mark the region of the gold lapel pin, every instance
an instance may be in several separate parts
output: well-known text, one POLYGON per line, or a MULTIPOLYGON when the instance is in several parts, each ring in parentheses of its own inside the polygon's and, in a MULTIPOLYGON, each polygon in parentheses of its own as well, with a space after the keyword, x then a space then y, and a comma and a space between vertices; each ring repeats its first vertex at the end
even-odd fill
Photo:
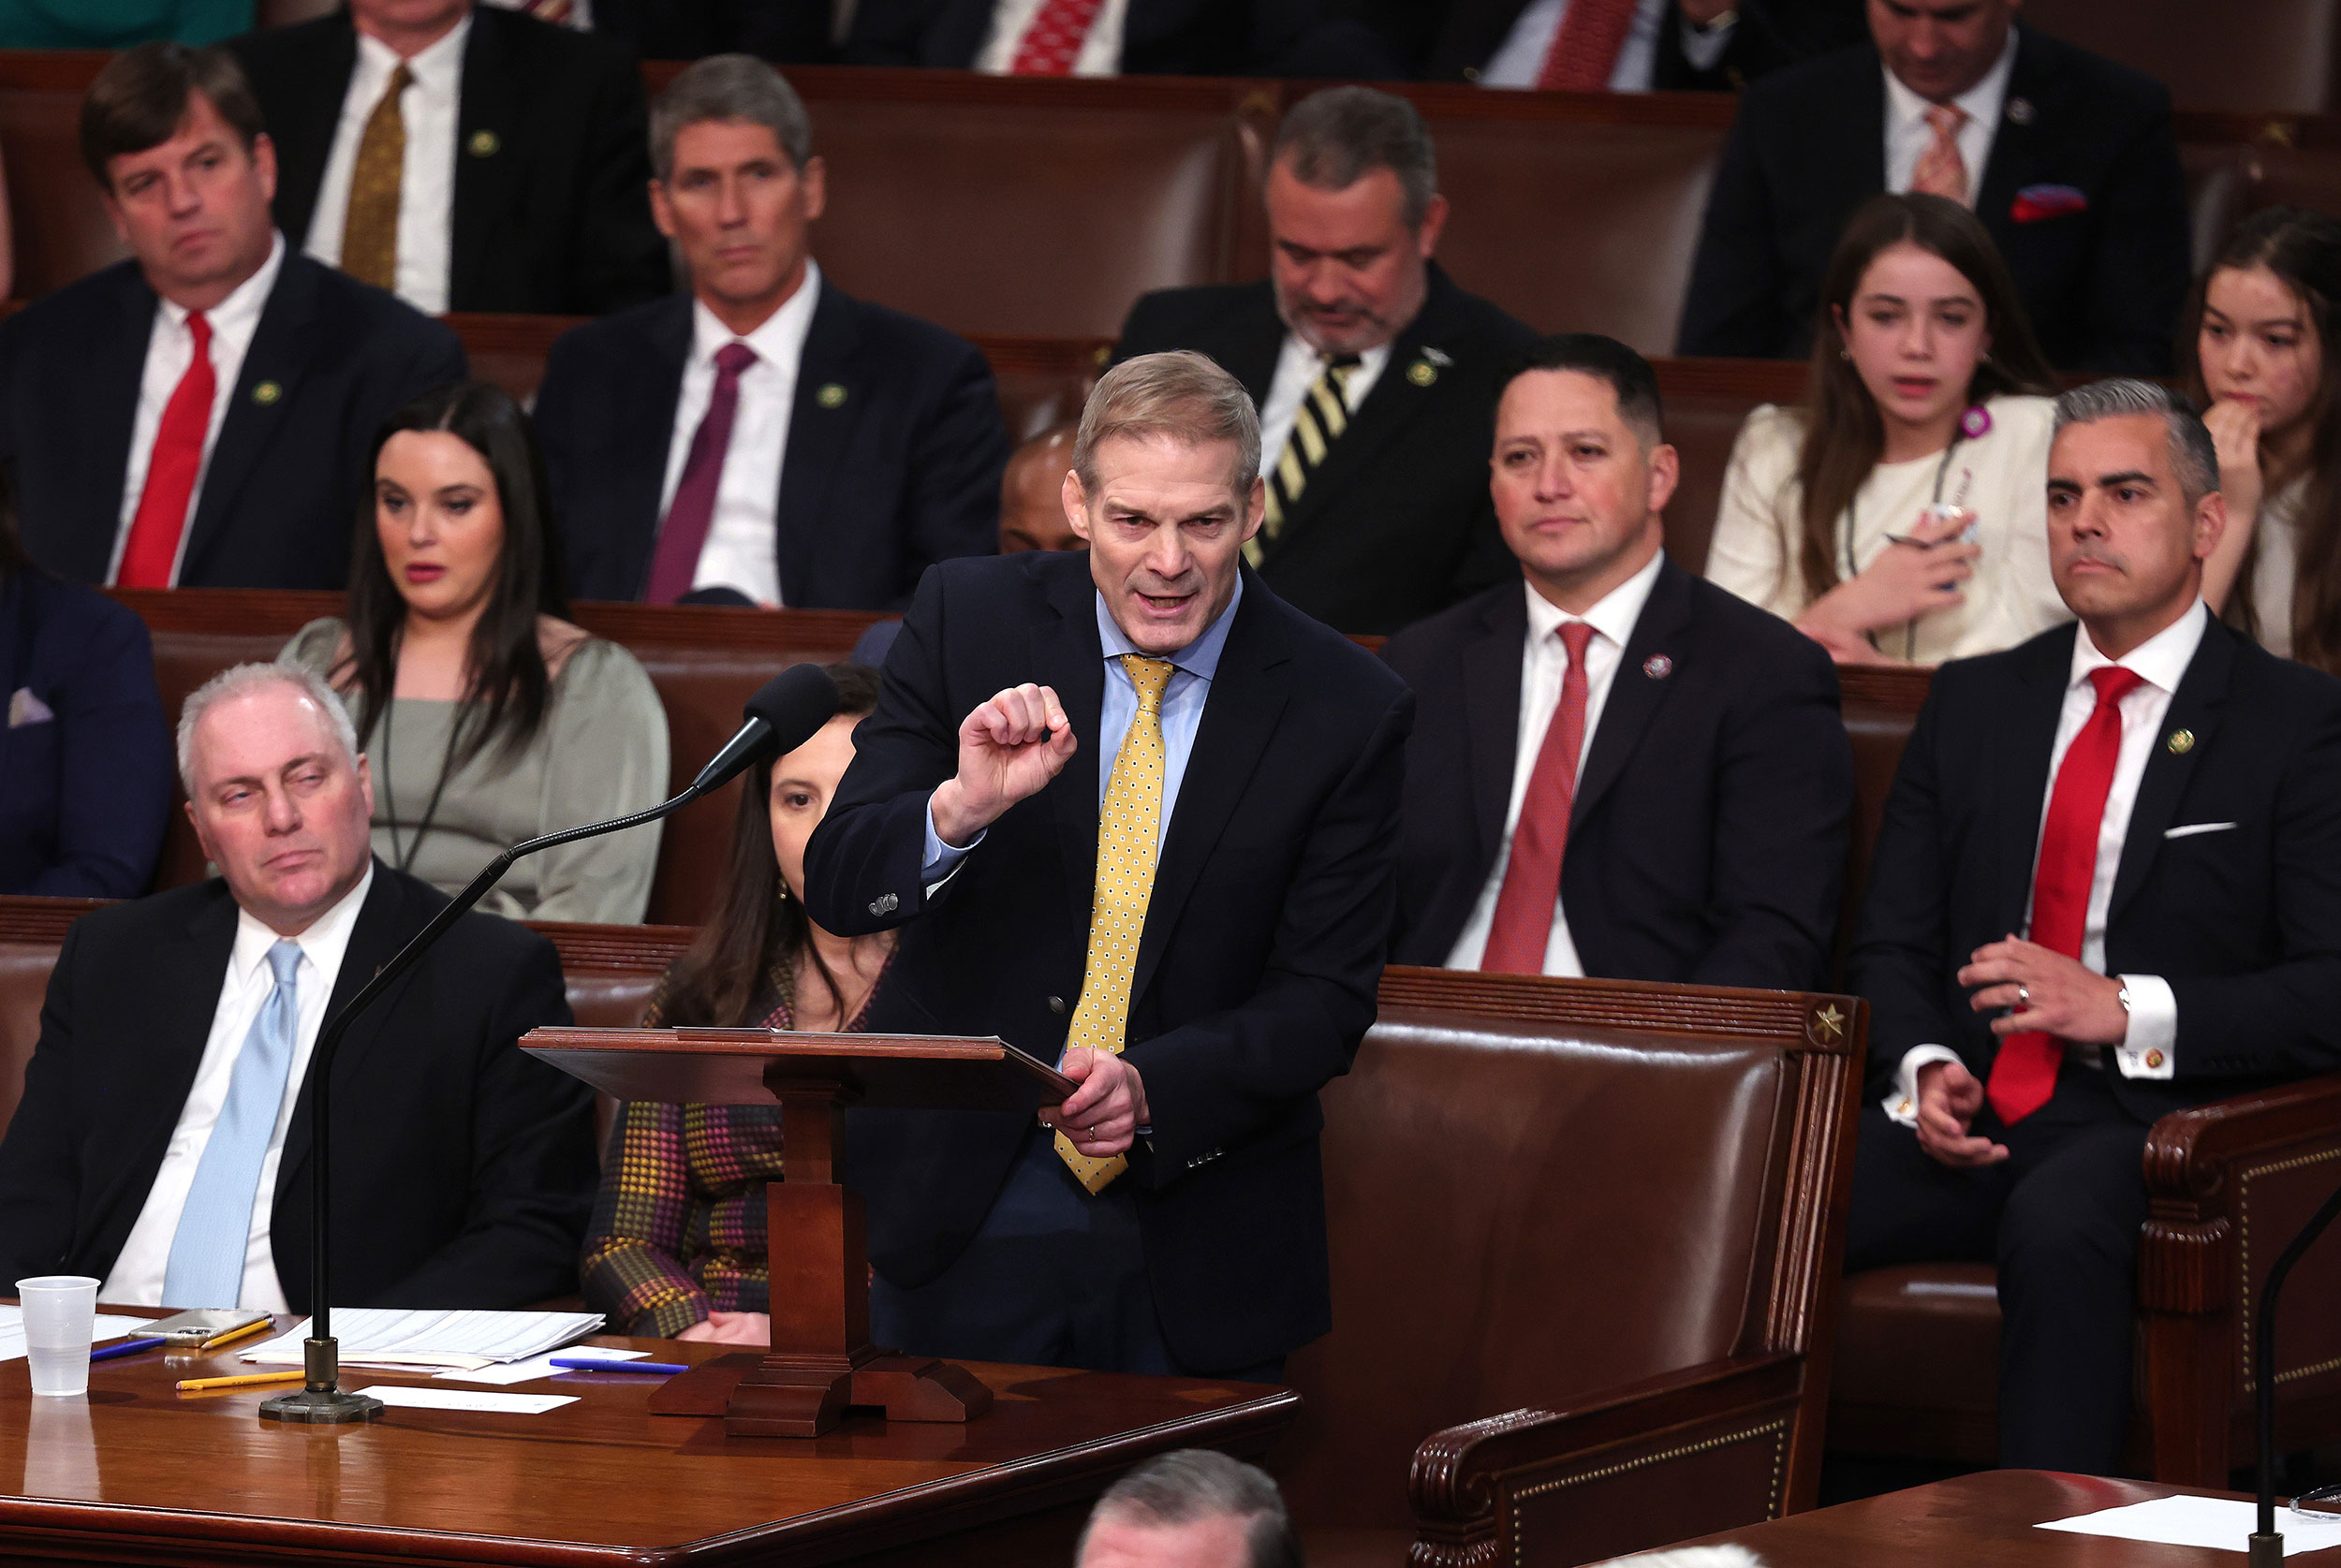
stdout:
POLYGON ((1429 388, 1438 379, 1438 371, 1426 359, 1419 359, 1410 366, 1406 374, 1409 382, 1419 388, 1429 388))
POLYGON ((2170 734, 2166 742, 2167 749, 2172 755, 2183 755, 2191 751, 2196 743, 2196 738, 2190 730, 2180 727, 2170 734))
POLYGON ((259 382, 254 388, 252 396, 256 404, 264 407, 272 406, 280 402, 285 390, 279 382, 272 379, 259 382))
POLYGON ((836 409, 847 402, 848 395, 847 388, 842 384, 832 382, 822 385, 817 391, 817 401, 819 406, 825 409, 836 409))
POLYGON ((501 139, 493 130, 483 128, 475 132, 467 142, 467 152, 475 157, 485 158, 493 156, 500 151, 501 139))

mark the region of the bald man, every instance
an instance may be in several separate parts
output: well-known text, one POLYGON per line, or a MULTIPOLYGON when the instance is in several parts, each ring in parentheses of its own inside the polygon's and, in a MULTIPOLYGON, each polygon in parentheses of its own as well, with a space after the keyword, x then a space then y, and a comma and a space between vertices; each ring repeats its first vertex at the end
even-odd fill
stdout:
POLYGON ((1063 501, 1063 480, 1072 467, 1077 426, 1067 423, 1049 430, 1024 442, 1012 453, 1003 476, 999 535, 1001 554, 1038 550, 1076 550, 1087 548, 1074 529, 1063 501))

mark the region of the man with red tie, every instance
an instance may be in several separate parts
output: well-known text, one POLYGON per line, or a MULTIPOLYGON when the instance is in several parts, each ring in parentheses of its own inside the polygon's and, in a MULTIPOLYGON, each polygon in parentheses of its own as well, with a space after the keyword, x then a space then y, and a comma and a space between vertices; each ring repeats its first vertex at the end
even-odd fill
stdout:
POLYGON ((381 419, 416 394, 464 375, 464 357, 453 333, 392 298, 289 252, 270 218, 275 155, 240 67, 225 51, 154 42, 115 57, 95 81, 81 109, 81 144, 117 233, 134 256, 60 290, 0 323, 0 458, 14 479, 24 543, 38 564, 69 580, 141 588, 177 586, 340 589, 373 437, 381 419))
POLYGON ((1630 348, 1604 336, 1573 333, 1534 344, 1501 392, 1490 480, 1495 514, 1521 575, 1391 638, 1384 655, 1419 697, 1404 800, 1395 961, 1461 969, 1795 989, 1821 984, 1833 947, 1852 796, 1851 760, 1829 657, 1789 626, 1676 565, 1663 554, 1661 514, 1678 476, 1651 366, 1630 348))
POLYGON ((2080 620, 2014 649, 1942 667, 1907 746, 1886 813, 1849 978, 1871 1004, 1872 1105, 1864 1108, 1848 1239, 1848 1269, 1933 1260, 1996 1261, 2003 1318, 1998 1424, 2001 1465, 2112 1474, 2120 1460, 2131 1391, 2135 1245, 2148 1205, 2140 1164, 2149 1126, 2165 1112, 2341 1066, 2341 681, 2271 655, 2210 615, 2201 597, 2201 567, 2225 526, 2216 450, 2200 418, 2173 394, 2144 381, 2106 381, 2060 397, 2048 477, 2049 545, 2057 588, 2080 620))
POLYGON ((973 68, 994 74, 1097 77, 1122 74, 1221 75, 1267 70, 1281 63, 1278 51, 1262 52, 1259 37, 1275 30, 1266 23, 1255 24, 1247 7, 1217 0, 859 0, 845 47, 845 59, 851 64, 973 68))

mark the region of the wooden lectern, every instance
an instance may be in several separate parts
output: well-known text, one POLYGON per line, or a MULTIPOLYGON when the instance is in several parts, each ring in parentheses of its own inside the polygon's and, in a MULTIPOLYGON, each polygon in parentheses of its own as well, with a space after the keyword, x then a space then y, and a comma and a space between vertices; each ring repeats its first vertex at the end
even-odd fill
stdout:
POLYGON ((957 1364, 881 1350, 870 1343, 865 1219, 861 1195, 834 1183, 847 1106, 1001 1110, 1027 1114, 1062 1102, 1076 1086, 1047 1064, 994 1038, 905 1037, 742 1030, 602 1030, 567 1028, 532 1030, 520 1043, 528 1052, 619 1100, 757 1105, 776 1097, 782 1106, 784 1180, 767 1185, 772 1341, 768 1353, 726 1356, 670 1379, 651 1401, 652 1414, 724 1415, 728 1435, 815 1437, 836 1426, 847 1406, 883 1407, 890 1420, 960 1422, 982 1414, 992 1403, 990 1389, 957 1364))

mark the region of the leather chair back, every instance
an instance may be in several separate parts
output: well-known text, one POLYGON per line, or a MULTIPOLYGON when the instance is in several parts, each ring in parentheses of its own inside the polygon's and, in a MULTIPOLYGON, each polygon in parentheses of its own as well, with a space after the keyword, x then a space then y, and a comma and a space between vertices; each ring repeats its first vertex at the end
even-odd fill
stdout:
POLYGON ((2138 68, 2168 84, 2179 110, 2319 114, 2335 108, 2336 69, 2341 67, 2341 5, 2334 0, 2229 0, 2211 13, 2197 0, 2026 0, 2023 19, 2049 34, 2138 68))
POLYGON ((1801 1151, 1825 1173, 1850 1128, 1855 1021, 1841 1000, 1595 981, 1549 981, 1392 968, 1384 976, 1381 1011, 1349 1074, 1326 1088, 1323 1150, 1333 1285, 1333 1332, 1292 1356, 1287 1377, 1305 1399, 1280 1468, 1296 1517, 1312 1524, 1392 1528, 1408 1524, 1406 1476, 1417 1444, 1440 1429, 1519 1408, 1568 1409, 1570 1400, 1736 1355, 1784 1349, 1783 1324, 1818 1327, 1821 1277, 1786 1238, 1817 1238, 1828 1186, 1797 1175, 1801 1151))
POLYGON ((1654 362, 1663 404, 1666 434, 1680 459, 1680 476, 1675 494, 1665 510, 1665 546, 1677 564, 1693 572, 1703 572, 1732 447, 1748 415, 1760 403, 1793 403, 1803 396, 1806 372, 1802 362, 1657 359, 1654 362))
MULTIPOLYGON (((105 212, 97 186, 81 159, 78 130, 81 86, 68 68, 55 86, 0 86, 0 162, 4 162, 14 269, 10 296, 31 300, 114 262, 127 254, 105 212)), ((64 65, 103 56, 63 55, 64 65)))

